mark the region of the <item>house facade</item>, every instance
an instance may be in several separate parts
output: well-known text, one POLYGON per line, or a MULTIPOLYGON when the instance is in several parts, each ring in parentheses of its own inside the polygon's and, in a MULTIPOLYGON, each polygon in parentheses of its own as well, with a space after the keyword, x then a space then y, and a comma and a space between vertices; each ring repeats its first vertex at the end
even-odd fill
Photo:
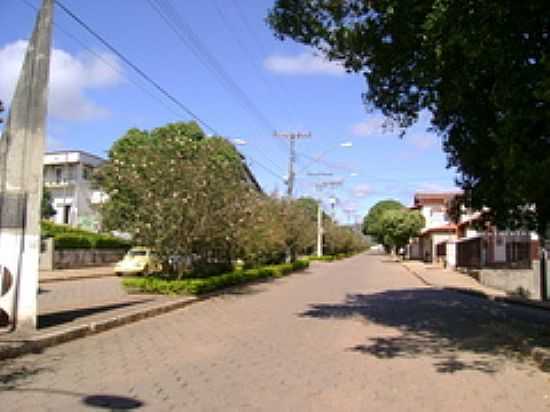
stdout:
POLYGON ((411 209, 419 211, 423 216, 425 220, 425 225, 421 232, 420 236, 412 241, 409 247, 409 257, 413 259, 419 259, 428 262, 433 262, 438 260, 438 246, 448 241, 456 239, 457 231, 457 226, 450 219, 448 212, 448 206, 450 201, 461 192, 448 192, 434 193, 420 192, 415 194, 411 209))
POLYGON ((44 186, 51 194, 53 207, 57 213, 50 219, 56 223, 82 227, 91 230, 99 230, 100 220, 97 208, 106 199, 106 195, 93 185, 92 178, 95 169, 102 165, 105 160, 92 154, 81 151, 58 151, 46 153, 44 157, 44 186))

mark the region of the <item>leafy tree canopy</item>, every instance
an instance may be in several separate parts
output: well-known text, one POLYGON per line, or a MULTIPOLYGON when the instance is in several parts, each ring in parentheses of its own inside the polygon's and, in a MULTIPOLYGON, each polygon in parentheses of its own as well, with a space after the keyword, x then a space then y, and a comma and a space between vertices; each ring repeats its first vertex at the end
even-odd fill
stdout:
POLYGON ((98 172, 97 181, 109 197, 109 201, 101 207, 104 227, 131 233, 137 242, 155 248, 166 260, 170 255, 193 256, 200 264, 207 260, 229 262, 242 251, 242 232, 251 224, 259 195, 246 180, 240 156, 232 144, 223 138, 215 137, 207 139, 194 123, 176 123, 149 131, 131 130, 112 146, 108 161, 98 172))
POLYGON ((455 167, 460 175, 458 182, 467 192, 468 206, 478 209, 488 207, 494 223, 510 225, 530 224, 542 234, 550 219, 550 76, 550 3, 546 0, 517 1, 513 0, 338 0, 277 0, 268 17, 268 22, 280 38, 288 37, 316 48, 330 59, 342 62, 348 71, 362 73, 368 83, 364 98, 369 107, 378 109, 403 130, 413 124, 423 110, 431 112, 433 129, 441 135, 450 167, 455 167))
POLYGON ((384 234, 381 225, 381 218, 385 211, 399 209, 404 209, 404 205, 395 200, 384 200, 377 203, 372 207, 370 209, 363 221, 362 229, 363 233, 372 237, 377 243, 384 244, 384 234))
POLYGON ((425 220, 419 211, 413 211, 403 208, 401 209, 392 209, 384 211, 380 220, 380 229, 384 239, 383 243, 386 247, 391 248, 398 249, 405 246, 409 241, 409 239, 418 235, 425 224, 425 220))

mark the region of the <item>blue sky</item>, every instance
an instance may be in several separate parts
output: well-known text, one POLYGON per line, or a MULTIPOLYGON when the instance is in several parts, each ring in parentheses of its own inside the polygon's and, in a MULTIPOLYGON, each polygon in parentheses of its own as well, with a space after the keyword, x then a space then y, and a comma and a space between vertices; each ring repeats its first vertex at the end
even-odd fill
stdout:
MULTIPOLYGON (((362 217, 373 203, 384 198, 394 198, 410 205, 414 191, 448 190, 454 187, 454 172, 445 168, 446 162, 438 137, 426 131, 429 122, 427 115, 400 140, 397 131, 382 131, 383 117, 378 113, 367 113, 360 97, 366 86, 361 76, 347 74, 336 64, 329 63, 296 42, 276 40, 264 21, 272 0, 242 0, 168 1, 176 10, 187 30, 185 43, 178 37, 154 10, 148 0, 92 1, 64 0, 64 4, 219 133, 229 138, 245 140, 248 144, 239 146, 265 190, 284 192, 285 186, 283 180, 288 168, 288 145, 283 139, 272 136, 273 129, 284 131, 310 131, 312 137, 298 142, 298 172, 295 195, 316 195, 313 178, 306 172, 333 172, 332 180, 343 179, 343 186, 334 190, 325 190, 322 195, 325 200, 332 194, 338 198, 337 215, 344 223, 352 213, 362 217), (323 154, 322 161, 312 164, 311 159, 323 154), (197 38, 200 45, 197 53, 197 42, 189 42, 189 36, 197 38), (346 148, 339 146, 344 142, 352 142, 353 146, 346 148)), ((114 141, 132 127, 150 129, 170 122, 191 119, 170 103, 57 8, 55 22, 48 135, 50 149, 80 149, 103 156, 114 141), (89 53, 82 44, 94 51, 89 53)), ((3 0, 0 7, 0 98, 9 102, 26 41, 30 36, 36 12, 21 0, 3 0)), ((37 7, 39 0, 24 0, 37 7)))

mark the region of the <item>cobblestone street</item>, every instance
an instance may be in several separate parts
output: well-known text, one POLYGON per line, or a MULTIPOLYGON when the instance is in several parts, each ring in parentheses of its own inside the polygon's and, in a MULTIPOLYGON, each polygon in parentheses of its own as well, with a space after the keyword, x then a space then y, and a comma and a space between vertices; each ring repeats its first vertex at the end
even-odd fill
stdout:
POLYGON ((274 281, 255 285, 192 305, 184 309, 55 347, 43 352, 0 363, 0 410, 5 411, 77 411, 81 410, 206 411, 307 411, 550 411, 550 376, 538 370, 523 353, 527 343, 546 344, 550 315, 546 312, 492 302, 456 293, 426 287, 403 267, 380 256, 360 255, 343 261, 327 264, 316 263, 307 271, 274 281))

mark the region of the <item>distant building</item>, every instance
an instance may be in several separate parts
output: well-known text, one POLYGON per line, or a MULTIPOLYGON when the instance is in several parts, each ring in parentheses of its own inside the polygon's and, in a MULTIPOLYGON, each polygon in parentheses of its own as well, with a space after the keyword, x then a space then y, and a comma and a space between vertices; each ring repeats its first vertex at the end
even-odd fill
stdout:
POLYGON ((441 193, 416 193, 414 197, 414 203, 411 209, 418 210, 423 216, 425 220, 425 225, 419 237, 411 242, 409 253, 412 259, 421 259, 428 262, 435 260, 437 253, 437 245, 443 242, 456 238, 457 227, 451 220, 448 214, 448 206, 450 201, 461 192, 443 192, 441 193))
POLYGON ((52 196, 52 204, 57 213, 50 219, 56 223, 82 227, 91 230, 98 230, 100 222, 97 206, 106 200, 106 195, 93 185, 91 178, 95 169, 99 167, 105 160, 97 156, 81 151, 59 151, 46 153, 44 157, 44 185, 52 196))

